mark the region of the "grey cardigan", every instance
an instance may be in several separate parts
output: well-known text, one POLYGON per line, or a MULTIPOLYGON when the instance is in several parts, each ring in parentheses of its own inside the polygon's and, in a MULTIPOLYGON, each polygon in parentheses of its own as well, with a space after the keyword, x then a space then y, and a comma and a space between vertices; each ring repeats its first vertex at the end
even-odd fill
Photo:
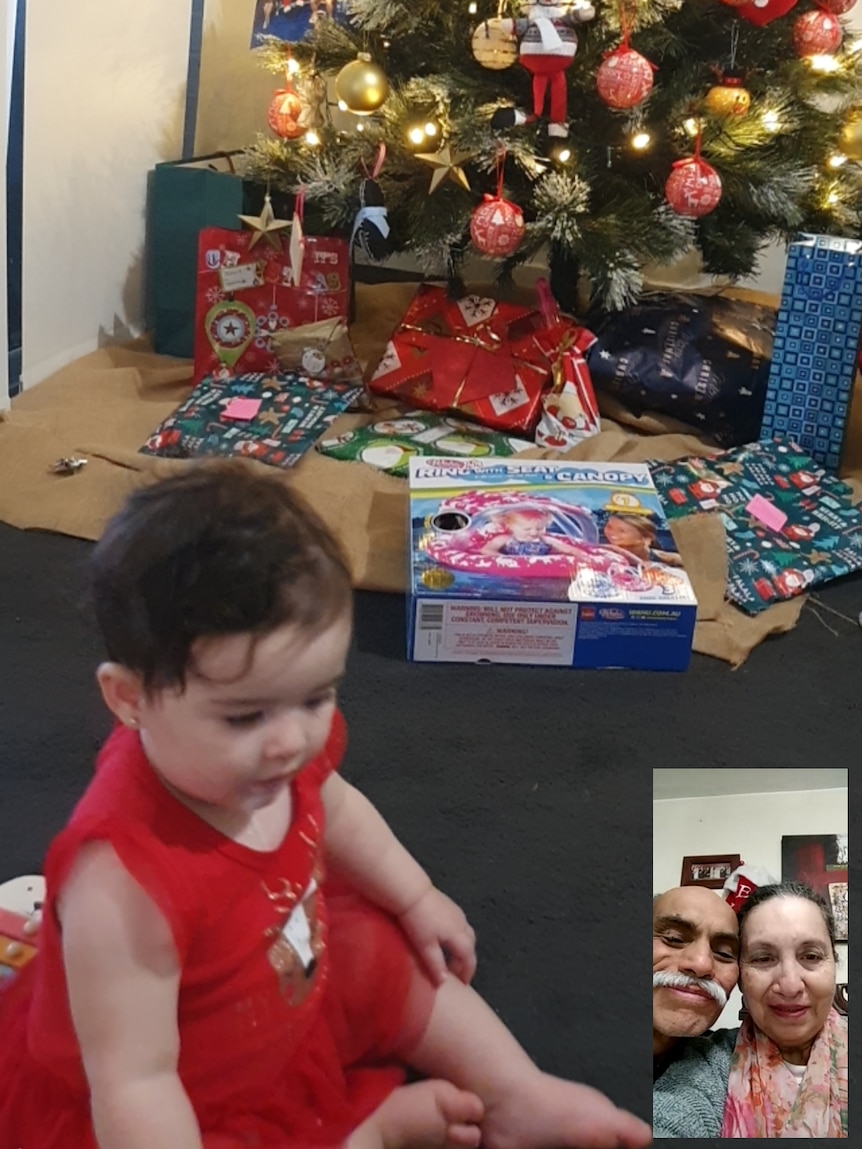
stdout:
POLYGON ((723 1029, 695 1038, 682 1038, 678 1044, 679 1053, 654 1083, 653 1094, 653 1134, 655 1138, 715 1138, 720 1134, 732 1055, 739 1029, 723 1029))

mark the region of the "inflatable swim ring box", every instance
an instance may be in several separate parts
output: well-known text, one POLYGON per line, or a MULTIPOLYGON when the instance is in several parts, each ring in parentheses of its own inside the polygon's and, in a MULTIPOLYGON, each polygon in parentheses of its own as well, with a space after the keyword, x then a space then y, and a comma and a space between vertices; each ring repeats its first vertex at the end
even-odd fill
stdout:
POLYGON ((646 464, 430 456, 410 458, 410 585, 408 601, 408 658, 413 661, 514 663, 576 667, 684 670, 689 664, 697 603, 689 580, 683 569, 646 464))

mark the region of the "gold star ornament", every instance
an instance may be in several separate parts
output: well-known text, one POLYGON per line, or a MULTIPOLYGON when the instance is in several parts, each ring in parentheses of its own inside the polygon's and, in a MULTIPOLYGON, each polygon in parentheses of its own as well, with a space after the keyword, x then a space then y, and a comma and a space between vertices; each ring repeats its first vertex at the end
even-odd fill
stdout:
POLYGON ((272 207, 269 192, 265 196, 263 209, 258 217, 243 215, 239 215, 240 221, 254 233, 248 247, 249 252, 256 244, 261 239, 277 251, 282 251, 282 237, 280 233, 291 226, 290 221, 276 220, 272 207))
POLYGON ((450 143, 446 143, 438 152, 417 154, 416 158, 431 165, 433 169, 429 191, 429 195, 435 191, 448 178, 465 190, 470 191, 470 186, 461 165, 468 157, 466 154, 457 153, 453 156, 450 143))

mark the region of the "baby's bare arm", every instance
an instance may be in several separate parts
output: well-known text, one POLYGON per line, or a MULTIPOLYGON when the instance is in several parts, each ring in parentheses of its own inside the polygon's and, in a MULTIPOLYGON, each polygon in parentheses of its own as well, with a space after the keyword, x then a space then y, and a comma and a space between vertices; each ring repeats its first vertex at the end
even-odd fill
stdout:
POLYGON ((158 908, 123 866, 108 843, 96 843, 82 850, 60 900, 63 953, 72 1016, 90 1089, 94 1128, 100 1149, 203 1149, 200 1128, 177 1072, 179 1048, 177 1004, 180 970, 171 930, 158 908))
POLYGON ((419 864, 399 841, 382 816, 367 798, 337 774, 332 774, 323 786, 322 795, 326 812, 326 857, 331 868, 371 901, 396 915, 401 915, 432 887, 431 880, 419 864))

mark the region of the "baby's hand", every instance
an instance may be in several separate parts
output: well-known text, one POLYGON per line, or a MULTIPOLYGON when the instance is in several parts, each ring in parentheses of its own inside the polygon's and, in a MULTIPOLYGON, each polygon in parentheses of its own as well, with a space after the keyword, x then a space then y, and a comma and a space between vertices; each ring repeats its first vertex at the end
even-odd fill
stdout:
POLYGON ((465 915, 457 904, 435 887, 430 887, 410 908, 398 917, 402 927, 421 957, 433 980, 439 984, 444 980, 448 969, 466 984, 470 983, 476 971, 476 936, 465 915))

